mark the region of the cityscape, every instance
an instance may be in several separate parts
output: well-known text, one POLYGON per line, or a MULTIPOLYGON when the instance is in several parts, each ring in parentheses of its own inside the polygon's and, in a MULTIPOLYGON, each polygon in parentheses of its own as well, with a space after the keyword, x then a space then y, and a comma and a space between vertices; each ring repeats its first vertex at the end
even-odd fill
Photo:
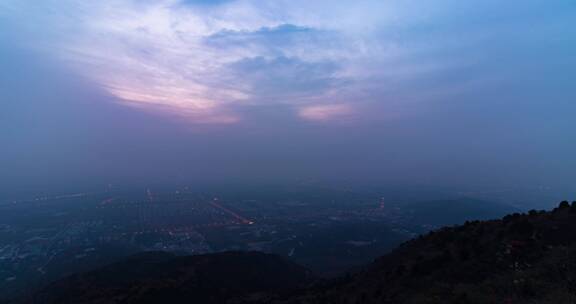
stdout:
MULTIPOLYGON (((460 223, 467 219, 488 218, 512 212, 515 207, 486 204, 486 210, 473 209, 477 202, 453 214, 443 210, 433 211, 404 199, 411 196, 401 193, 389 193, 390 199, 373 192, 357 192, 322 187, 265 188, 258 190, 195 191, 188 186, 171 189, 166 187, 123 190, 109 186, 103 191, 41 196, 25 200, 11 200, 0 205, 0 282, 0 294, 5 297, 13 296, 75 272, 88 270, 132 254, 149 251, 162 251, 182 255, 195 255, 229 251, 255 251, 278 254, 305 266, 322 276, 331 277, 353 270, 411 238, 444 225, 460 223)), ((435 208, 442 207, 444 203, 428 203, 435 208)), ((462 205, 456 194, 452 199, 462 205)))

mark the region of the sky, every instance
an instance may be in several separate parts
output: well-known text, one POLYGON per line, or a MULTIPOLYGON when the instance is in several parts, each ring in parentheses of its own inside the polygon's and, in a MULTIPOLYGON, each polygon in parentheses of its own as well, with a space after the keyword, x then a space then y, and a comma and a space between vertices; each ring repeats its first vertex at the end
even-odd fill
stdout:
POLYGON ((356 1, 326 0, 99 0, 0 0, 0 186, 0 191, 34 185, 72 185, 76 183, 167 183, 203 181, 253 180, 258 181, 331 180, 467 185, 576 187, 576 2, 569 0, 360 0, 356 1))

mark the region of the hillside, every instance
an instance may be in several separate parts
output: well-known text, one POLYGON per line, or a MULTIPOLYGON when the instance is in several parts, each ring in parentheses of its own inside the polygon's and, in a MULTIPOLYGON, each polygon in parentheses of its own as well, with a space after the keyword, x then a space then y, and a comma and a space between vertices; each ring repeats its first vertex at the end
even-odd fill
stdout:
POLYGON ((310 291, 307 295, 288 300, 284 303, 485 303, 576 303, 576 202, 571 205, 564 202, 552 212, 535 212, 509 215, 500 220, 467 222, 465 225, 441 229, 405 243, 391 253, 378 259, 361 273, 321 290, 310 291))

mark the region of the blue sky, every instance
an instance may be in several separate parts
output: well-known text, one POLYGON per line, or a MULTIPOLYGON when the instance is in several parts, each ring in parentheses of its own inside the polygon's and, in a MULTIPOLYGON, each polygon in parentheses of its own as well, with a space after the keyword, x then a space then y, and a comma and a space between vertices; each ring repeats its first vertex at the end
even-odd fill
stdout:
POLYGON ((575 145, 573 120, 576 113, 574 74, 576 63, 576 2, 565 0, 540 1, 446 0, 420 1, 367 1, 145 0, 107 0, 97 1, 63 0, 5 0, 0 3, 0 107, 0 133, 6 144, 0 155, 0 164, 7 168, 0 176, 0 181, 15 183, 40 182, 50 177, 63 182, 82 176, 95 181, 159 178, 240 178, 244 176, 280 178, 326 178, 333 177, 402 179, 408 181, 471 182, 559 184, 576 177, 575 145))

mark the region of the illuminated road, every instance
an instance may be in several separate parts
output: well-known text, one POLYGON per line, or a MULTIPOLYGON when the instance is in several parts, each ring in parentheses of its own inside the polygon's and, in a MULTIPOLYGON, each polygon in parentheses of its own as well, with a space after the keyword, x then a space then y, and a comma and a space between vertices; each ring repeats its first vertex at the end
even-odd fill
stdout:
POLYGON ((254 222, 245 218, 231 210, 221 205, 217 202, 217 199, 213 199, 215 200, 210 201, 210 204, 215 207, 221 210, 239 220, 241 223, 250 225, 254 224, 254 222))

